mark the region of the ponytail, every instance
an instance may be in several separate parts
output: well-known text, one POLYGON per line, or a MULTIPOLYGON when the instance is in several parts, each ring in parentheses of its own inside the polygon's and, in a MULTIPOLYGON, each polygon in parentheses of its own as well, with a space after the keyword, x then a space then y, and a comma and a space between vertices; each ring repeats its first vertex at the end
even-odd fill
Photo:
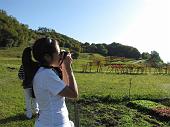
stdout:
POLYGON ((28 72, 30 68, 33 61, 32 60, 31 51, 31 47, 28 47, 24 49, 22 56, 22 64, 24 68, 25 71, 25 68, 28 72))
POLYGON ((32 50, 31 47, 28 47, 24 49, 22 56, 22 63, 24 72, 25 78, 23 82, 23 87, 26 88, 32 88, 33 86, 32 82, 35 74, 39 68, 39 64, 38 63, 33 61, 32 58, 32 53, 31 55, 32 50))

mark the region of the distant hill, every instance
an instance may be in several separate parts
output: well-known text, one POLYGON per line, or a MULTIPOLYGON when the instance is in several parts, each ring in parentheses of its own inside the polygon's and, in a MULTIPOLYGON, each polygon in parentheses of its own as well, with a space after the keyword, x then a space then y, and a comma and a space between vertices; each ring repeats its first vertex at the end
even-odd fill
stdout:
POLYGON ((28 26, 18 22, 15 17, 12 16, 8 16, 6 12, 2 10, 0 10, 0 47, 16 47, 21 45, 26 42, 28 42, 31 38, 31 32, 28 28, 28 26))
POLYGON ((29 44, 31 42, 43 36, 49 36, 53 38, 58 40, 59 41, 61 46, 64 46, 69 48, 72 47, 72 48, 76 48, 75 44, 76 45, 80 46, 81 44, 80 42, 74 39, 62 34, 58 33, 54 30, 52 29, 48 29, 44 27, 42 27, 37 30, 33 30, 28 28, 28 25, 23 24, 18 22, 16 18, 12 16, 8 16, 6 12, 2 10, 0 10, 0 47, 12 47, 25 46, 29 44))
POLYGON ((36 40, 37 39, 41 37, 47 37, 45 36, 51 37, 59 41, 60 46, 68 49, 73 52, 78 53, 96 53, 100 54, 104 56, 113 56, 131 58, 137 59, 141 58, 142 55, 140 53, 137 48, 130 46, 123 45, 119 43, 114 42, 110 44, 97 44, 93 43, 91 44, 87 42, 83 43, 77 40, 57 32, 53 29, 49 29, 44 27, 40 27, 36 30, 29 29, 29 26, 25 24, 20 23, 15 17, 11 16, 8 15, 4 10, 0 10, 0 47, 9 47, 7 48, 16 47, 25 47, 36 40))

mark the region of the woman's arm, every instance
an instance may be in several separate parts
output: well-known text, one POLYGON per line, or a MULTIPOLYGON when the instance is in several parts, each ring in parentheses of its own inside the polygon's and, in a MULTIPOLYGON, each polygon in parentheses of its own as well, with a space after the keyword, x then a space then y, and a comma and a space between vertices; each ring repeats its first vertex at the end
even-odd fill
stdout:
POLYGON ((67 73, 64 65, 62 65, 62 69, 63 79, 64 83, 68 86, 69 85, 69 81, 67 73))
POLYGON ((65 71, 65 75, 67 76, 66 82, 67 80, 68 84, 59 94, 61 96, 72 98, 77 98, 78 96, 78 91, 77 82, 76 82, 74 74, 71 66, 72 60, 71 55, 68 55, 64 61, 63 65, 64 64, 65 71))

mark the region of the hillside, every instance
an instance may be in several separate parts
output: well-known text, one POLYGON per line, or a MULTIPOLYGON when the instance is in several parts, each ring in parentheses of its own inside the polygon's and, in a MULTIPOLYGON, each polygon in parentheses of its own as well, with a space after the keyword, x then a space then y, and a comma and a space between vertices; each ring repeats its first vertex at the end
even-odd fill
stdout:
MULTIPOLYGON (((100 54, 104 56, 113 56, 129 58, 138 59, 142 57, 147 59, 152 55, 148 53, 144 53, 144 55, 139 52, 137 48, 130 46, 119 44, 121 43, 114 42, 110 44, 99 44, 91 43, 87 42, 83 43, 77 40, 57 32, 53 29, 51 29, 44 27, 40 27, 36 30, 29 29, 29 26, 25 24, 20 23, 15 17, 11 16, 8 15, 5 11, 1 10, 0 11, 0 48, 5 47, 11 48, 12 47, 25 47, 29 45, 34 42, 37 38, 49 36, 59 41, 60 46, 68 49, 73 52, 80 53, 96 53, 100 54)), ((159 55, 159 54, 160 53, 156 54, 159 55)), ((161 59, 158 60, 161 61, 161 59)))

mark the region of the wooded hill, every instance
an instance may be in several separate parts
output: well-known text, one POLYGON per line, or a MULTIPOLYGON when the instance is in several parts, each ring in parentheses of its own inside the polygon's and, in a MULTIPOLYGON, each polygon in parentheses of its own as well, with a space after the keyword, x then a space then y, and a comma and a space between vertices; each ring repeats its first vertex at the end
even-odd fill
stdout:
POLYGON ((40 27, 36 30, 29 29, 29 26, 25 24, 20 23, 15 17, 11 16, 8 15, 4 10, 0 10, 0 47, 10 47, 8 48, 14 47, 18 47, 22 46, 24 47, 35 41, 38 38, 47 36, 55 39, 58 40, 61 47, 67 48, 72 51, 78 53, 82 52, 83 53, 98 53, 104 56, 113 56, 131 58, 138 59, 142 57, 148 58, 149 53, 140 54, 140 53, 137 48, 130 46, 123 45, 119 43, 114 42, 110 44, 99 44, 91 43, 91 44, 87 42, 83 43, 79 41, 65 35, 61 34, 57 32, 53 29, 49 29, 44 27, 40 27))

